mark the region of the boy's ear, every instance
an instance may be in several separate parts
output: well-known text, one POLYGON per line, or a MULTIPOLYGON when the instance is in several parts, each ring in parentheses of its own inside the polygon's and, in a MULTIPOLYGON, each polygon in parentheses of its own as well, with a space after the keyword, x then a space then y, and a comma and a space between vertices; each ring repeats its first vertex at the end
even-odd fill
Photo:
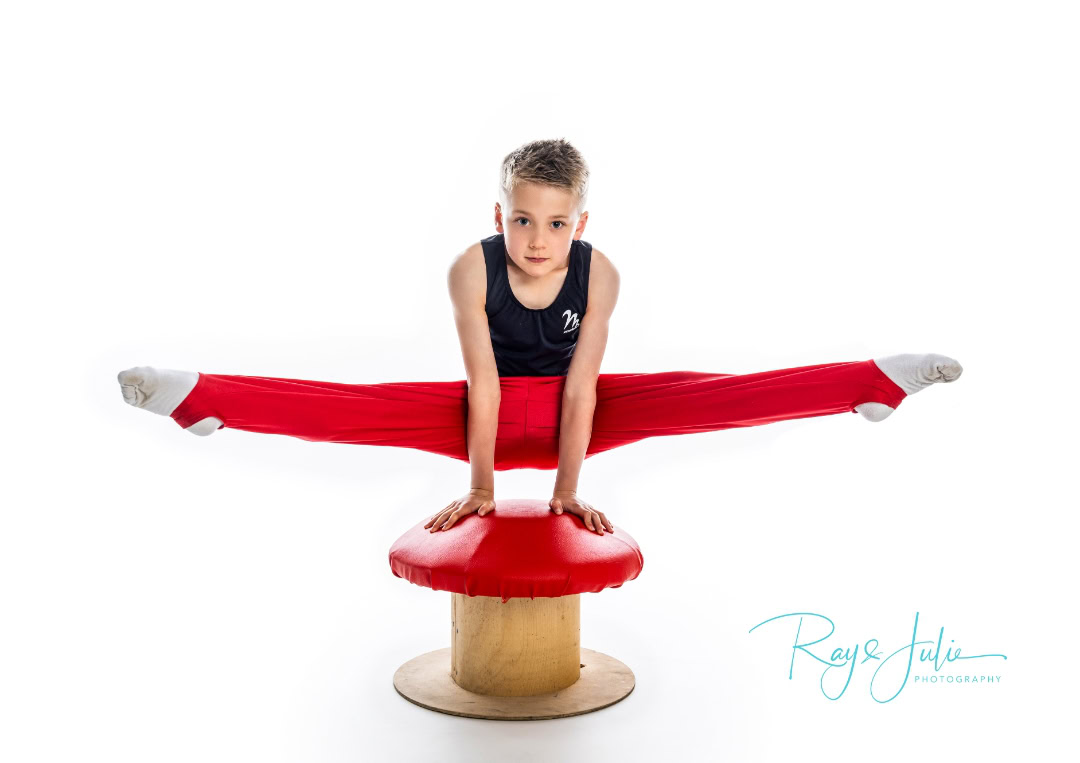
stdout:
POLYGON ((579 238, 582 235, 587 221, 588 215, 588 211, 584 211, 581 215, 578 222, 575 232, 579 238))

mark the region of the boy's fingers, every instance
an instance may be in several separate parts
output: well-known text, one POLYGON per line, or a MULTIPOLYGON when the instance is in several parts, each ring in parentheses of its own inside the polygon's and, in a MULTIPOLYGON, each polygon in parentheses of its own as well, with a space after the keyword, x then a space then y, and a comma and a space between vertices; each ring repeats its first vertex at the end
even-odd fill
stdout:
POLYGON ((461 508, 453 512, 446 521, 445 526, 441 529, 448 529, 454 525, 459 517, 461 513, 461 508))

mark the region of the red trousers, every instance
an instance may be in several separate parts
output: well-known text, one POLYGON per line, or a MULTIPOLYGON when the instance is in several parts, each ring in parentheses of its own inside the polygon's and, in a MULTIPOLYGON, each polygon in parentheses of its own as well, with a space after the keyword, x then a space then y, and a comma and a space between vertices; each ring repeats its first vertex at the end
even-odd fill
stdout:
MULTIPOLYGON (((738 375, 685 371, 603 374, 598 375, 592 433, 586 457, 650 437, 703 432, 854 411, 856 405, 873 401, 896 408, 906 395, 871 360, 824 364, 738 375)), ((200 373, 196 386, 171 416, 185 428, 208 416, 218 417, 228 428, 293 436, 304 440, 414 448, 467 461, 467 381, 350 384, 265 377, 200 373)), ((558 467, 561 396, 566 376, 520 377, 501 377, 501 396, 494 461, 494 469, 554 469, 558 467)))

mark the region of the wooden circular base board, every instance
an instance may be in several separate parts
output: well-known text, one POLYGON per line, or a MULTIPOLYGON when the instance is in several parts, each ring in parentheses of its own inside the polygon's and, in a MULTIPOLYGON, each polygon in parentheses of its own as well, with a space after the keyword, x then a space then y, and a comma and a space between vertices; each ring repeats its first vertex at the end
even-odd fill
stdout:
POLYGON ((450 647, 420 655, 405 663, 394 673, 393 684, 398 693, 411 702, 427 709, 464 717, 498 720, 538 720, 560 718, 592 712, 617 703, 633 691, 635 684, 634 673, 624 664, 611 656, 581 647, 581 672, 579 680, 572 685, 557 692, 526 697, 502 697, 477 694, 461 688, 450 678, 450 647))

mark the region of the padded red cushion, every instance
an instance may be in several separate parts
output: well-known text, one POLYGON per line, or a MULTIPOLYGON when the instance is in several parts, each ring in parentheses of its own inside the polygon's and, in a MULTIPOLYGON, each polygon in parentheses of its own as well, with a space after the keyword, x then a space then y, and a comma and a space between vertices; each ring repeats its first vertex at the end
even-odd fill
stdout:
POLYGON ((473 596, 499 596, 504 603, 512 597, 553 597, 616 588, 640 575, 644 560, 636 541, 617 525, 613 533, 598 534, 588 529, 581 518, 565 512, 557 516, 543 499, 496 499, 496 510, 482 517, 475 512, 457 521, 449 530, 431 532, 424 527, 430 515, 400 537, 390 548, 389 559, 392 573, 417 585, 473 596))

